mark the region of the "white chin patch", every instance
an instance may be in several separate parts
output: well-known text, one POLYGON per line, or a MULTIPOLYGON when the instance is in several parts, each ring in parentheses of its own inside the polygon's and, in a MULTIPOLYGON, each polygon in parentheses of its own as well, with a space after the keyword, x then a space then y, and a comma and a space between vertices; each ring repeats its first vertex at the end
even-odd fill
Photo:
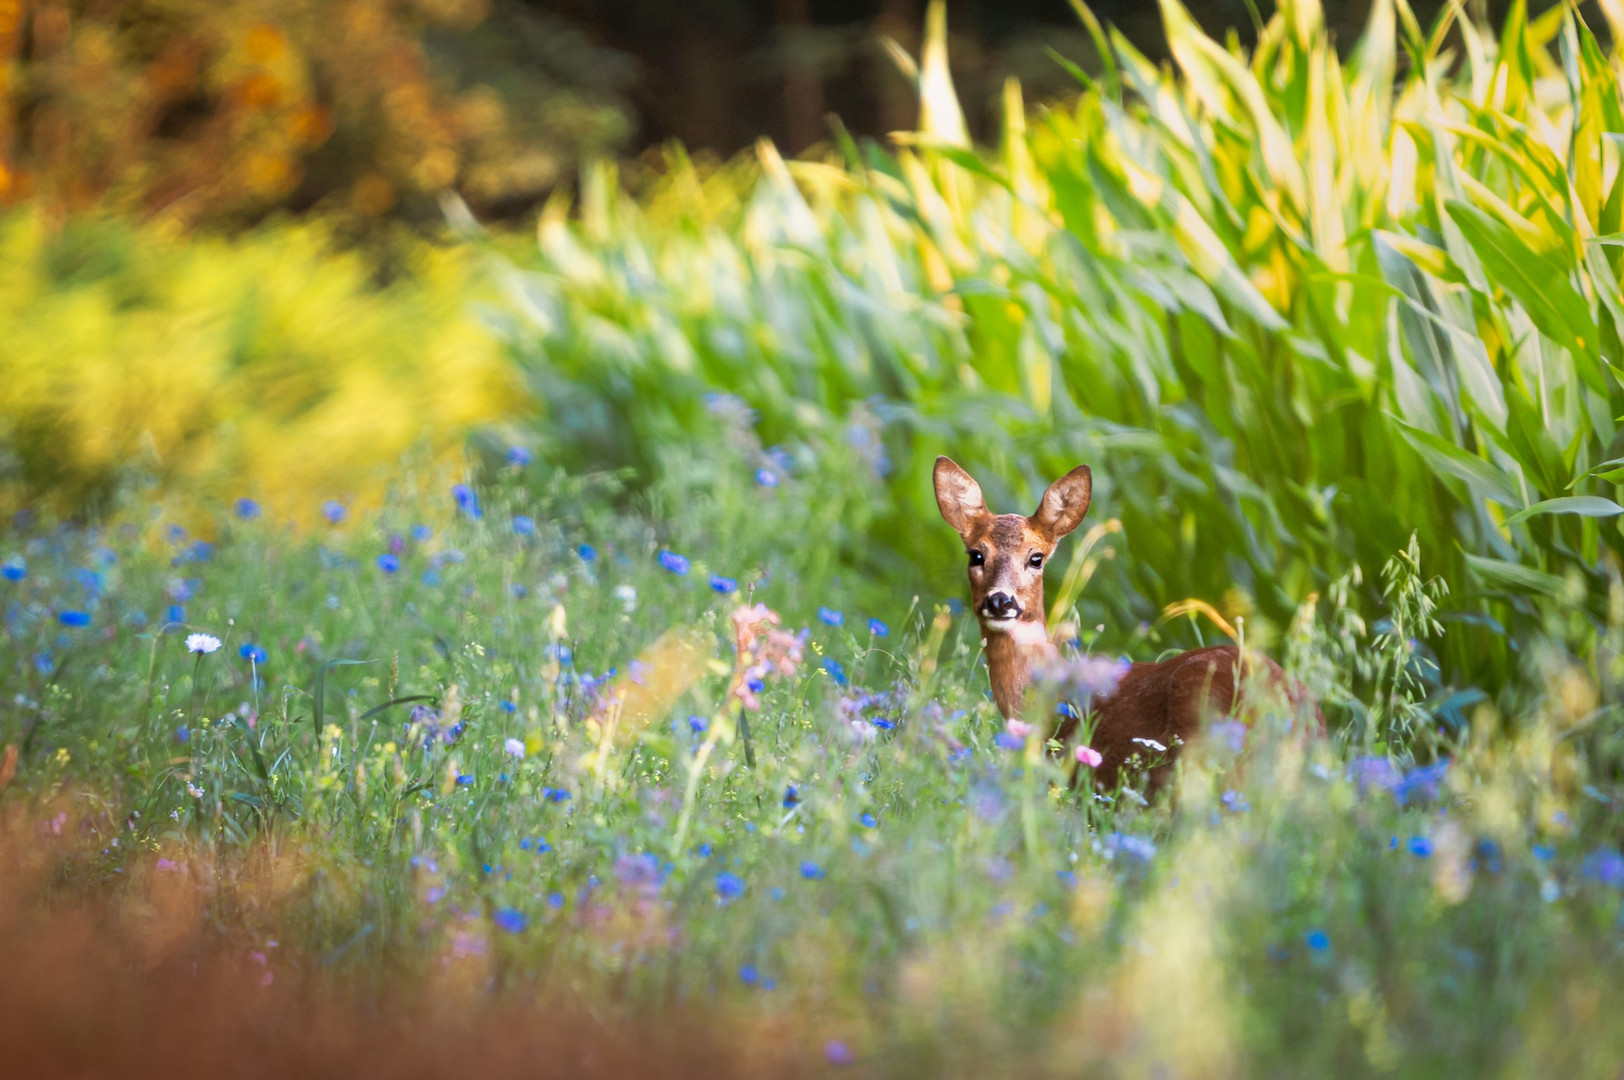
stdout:
POLYGON ((1006 636, 1019 645, 1047 646, 1049 642, 1046 628, 1042 622, 1023 620, 1018 618, 984 619, 982 625, 987 634, 997 634, 1006 636))

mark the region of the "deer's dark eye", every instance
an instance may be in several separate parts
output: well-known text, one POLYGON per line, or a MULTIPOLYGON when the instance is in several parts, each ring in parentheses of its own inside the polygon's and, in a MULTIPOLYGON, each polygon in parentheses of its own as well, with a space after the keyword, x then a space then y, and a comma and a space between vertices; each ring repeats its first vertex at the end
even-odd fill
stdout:
POLYGON ((1033 569, 1042 568, 1044 557, 1041 552, 1033 552, 1029 558, 1028 563, 1033 569))
POLYGON ((985 562, 985 556, 983 552, 979 550, 973 550, 969 552, 969 563, 971 567, 977 567, 982 566, 985 562))

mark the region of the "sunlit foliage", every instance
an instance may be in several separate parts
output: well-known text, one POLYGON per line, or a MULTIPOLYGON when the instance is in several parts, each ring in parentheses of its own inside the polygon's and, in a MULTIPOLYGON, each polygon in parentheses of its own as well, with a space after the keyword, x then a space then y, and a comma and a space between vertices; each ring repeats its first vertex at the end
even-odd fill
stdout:
POLYGON ((1385 0, 1345 62, 1331 45, 1315 0, 1282 3, 1252 52, 1207 38, 1175 0, 1162 4, 1175 66, 1157 69, 1119 37, 1099 31, 1107 68, 1070 107, 1029 111, 1011 84, 1002 149, 988 154, 967 147, 936 24, 920 62, 923 131, 896 154, 840 142, 830 159, 787 163, 763 144, 757 166, 706 175, 675 154, 655 190, 637 202, 621 194, 612 170, 589 174, 575 216, 545 215, 538 260, 511 283, 519 312, 509 335, 550 413, 540 432, 560 462, 634 465, 654 476, 712 436, 706 392, 727 390, 760 415, 762 442, 795 446, 859 440, 873 468, 845 471, 847 497, 873 525, 846 537, 845 560, 873 568, 921 560, 937 575, 955 562, 950 535, 935 526, 927 470, 941 451, 988 475, 994 509, 1028 509, 1048 479, 1081 460, 1094 465, 1096 512, 1123 521, 1122 546, 1085 618, 1122 632, 1186 596, 1217 602, 1266 642, 1300 603, 1357 564, 1367 582, 1412 533, 1449 588, 1448 677, 1497 686, 1514 664, 1511 643, 1552 599, 1597 622, 1606 596, 1600 564, 1624 549, 1616 515, 1621 307, 1616 239, 1624 195, 1616 137, 1624 133, 1616 64, 1566 6, 1530 21, 1518 3, 1498 36, 1449 12, 1430 30, 1385 0))

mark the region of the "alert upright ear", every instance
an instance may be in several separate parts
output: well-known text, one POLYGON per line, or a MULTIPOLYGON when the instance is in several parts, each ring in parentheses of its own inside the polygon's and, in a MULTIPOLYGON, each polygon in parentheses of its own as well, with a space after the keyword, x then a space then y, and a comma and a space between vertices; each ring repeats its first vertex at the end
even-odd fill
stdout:
POLYGON ((934 486, 939 509, 944 519, 966 540, 989 515, 981 490, 975 480, 961 467, 945 456, 939 456, 934 467, 934 486))
POLYGON ((1057 540, 1073 531, 1081 522, 1091 503, 1091 472, 1089 466, 1083 465, 1075 468, 1048 487, 1038 509, 1031 518, 1034 525, 1046 531, 1057 540))

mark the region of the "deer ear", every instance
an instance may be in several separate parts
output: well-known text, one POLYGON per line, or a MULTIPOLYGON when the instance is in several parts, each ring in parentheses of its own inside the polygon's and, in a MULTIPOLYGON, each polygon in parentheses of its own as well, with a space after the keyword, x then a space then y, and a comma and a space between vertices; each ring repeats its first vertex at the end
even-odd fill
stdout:
POLYGON ((939 509, 944 519, 963 537, 967 538, 977 525, 989 516, 981 490, 975 480, 961 467, 945 456, 939 456, 934 467, 934 486, 939 509))
POLYGON ((1081 522, 1091 503, 1091 470, 1084 464, 1075 468, 1049 486, 1032 518, 1034 524, 1047 531, 1057 540, 1073 531, 1081 522))

